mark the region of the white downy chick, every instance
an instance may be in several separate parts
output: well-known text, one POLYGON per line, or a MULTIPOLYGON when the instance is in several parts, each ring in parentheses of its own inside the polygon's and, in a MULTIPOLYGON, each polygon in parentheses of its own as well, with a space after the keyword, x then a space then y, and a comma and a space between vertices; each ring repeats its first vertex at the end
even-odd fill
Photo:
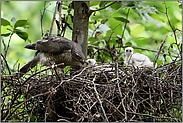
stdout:
MULTIPOLYGON (((140 67, 145 67, 154 68, 154 63, 150 61, 150 59, 145 55, 139 53, 135 53, 134 54, 133 49, 132 47, 128 47, 126 48, 125 49, 125 56, 126 54, 125 60, 125 64, 130 66, 134 66, 135 68, 140 67)), ((157 65, 156 63, 155 67, 155 69, 157 65)))
POLYGON ((86 60, 87 66, 88 67, 90 67, 95 65, 96 64, 96 60, 94 59, 88 59, 86 60))

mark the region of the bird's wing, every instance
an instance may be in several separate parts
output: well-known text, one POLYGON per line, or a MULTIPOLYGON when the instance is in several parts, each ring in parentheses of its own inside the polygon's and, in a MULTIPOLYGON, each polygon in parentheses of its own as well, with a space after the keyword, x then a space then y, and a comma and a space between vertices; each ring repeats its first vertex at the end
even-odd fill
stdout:
POLYGON ((147 56, 142 54, 137 53, 133 53, 135 54, 132 54, 131 58, 132 62, 133 64, 133 62, 137 65, 141 65, 150 63, 151 62, 147 56))
POLYGON ((63 37, 54 36, 50 36, 48 37, 44 37, 40 40, 37 41, 35 46, 35 50, 38 50, 43 52, 58 53, 63 53, 64 51, 72 49, 72 41, 63 37))

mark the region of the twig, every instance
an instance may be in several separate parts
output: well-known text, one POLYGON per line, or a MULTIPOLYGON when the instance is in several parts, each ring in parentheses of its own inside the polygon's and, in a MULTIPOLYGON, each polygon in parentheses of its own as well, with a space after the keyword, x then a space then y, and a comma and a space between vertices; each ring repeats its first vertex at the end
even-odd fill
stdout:
MULTIPOLYGON (((59 3, 58 9, 59 13, 59 24, 62 25, 62 22, 61 13, 63 1, 62 1, 60 2, 59 3)), ((60 30, 57 30, 57 35, 60 35, 60 30)))
POLYGON ((94 90, 97 98, 100 104, 102 110, 105 118, 105 122, 109 122, 104 109, 102 105, 102 103, 100 99, 99 95, 97 91, 96 86, 94 82, 96 78, 96 74, 95 77, 94 77, 92 82, 94 86, 94 90))
POLYGON ((115 68, 117 80, 118 89, 119 91, 120 97, 122 100, 122 95, 119 83, 119 76, 118 63, 117 51, 116 49, 115 56, 116 57, 115 60, 116 58, 115 65, 116 67, 115 68))
POLYGON ((88 44, 88 47, 97 48, 95 49, 103 50, 109 52, 111 52, 106 48, 104 48, 92 45, 93 44, 88 44))
MULTIPOLYGON (((66 20, 62 19, 62 23, 65 23, 65 26, 68 26, 70 30, 73 30, 71 26, 66 20)), ((64 33, 63 32, 63 34, 64 34, 64 33)))
MULTIPOLYGON (((6 45, 4 41, 4 39, 2 39, 2 41, 4 48, 4 54, 6 50, 6 45)), ((2 53, 2 52, 1 51, 1 53, 2 53)))
POLYGON ((49 35, 50 37, 52 32, 54 21, 55 21, 55 17, 57 9, 58 4, 59 2, 57 0, 56 4, 55 9, 53 16, 52 22, 49 33, 49 35))
MULTIPOLYGON (((13 105, 15 100, 16 100, 18 96, 21 91, 21 86, 22 86, 32 77, 36 75, 41 72, 45 71, 52 68, 53 67, 49 67, 45 69, 44 69, 33 74, 29 77, 22 83, 20 87, 16 93, 13 97, 12 99, 9 107, 10 107, 10 109, 6 111, 6 113, 1 117, 2 119, 6 118, 9 112, 13 105)), ((64 64, 62 63, 60 64, 53 66, 55 67, 60 66, 64 64)))
POLYGON ((8 44, 4 53, 4 58, 6 59, 7 54, 10 44, 11 39, 13 34, 14 34, 14 30, 13 30, 10 35, 8 42, 8 44))
MULTIPOLYGON (((64 37, 67 25, 72 31, 72 28, 67 22, 69 16, 72 9, 72 5, 73 3, 72 1, 70 8, 69 6, 68 13, 66 18, 66 20, 64 15, 64 19, 61 20, 66 23, 65 24, 63 27, 61 32, 62 36, 63 37, 64 37)), ((72 15, 71 14, 71 16, 72 16, 72 15)))
POLYGON ((86 66, 80 73, 74 76, 70 79, 61 81, 59 85, 54 88, 56 89, 62 85, 64 81, 65 82, 70 81, 74 79, 76 77, 82 74, 86 69, 86 66))
MULTIPOLYGON (((127 25, 127 23, 126 21, 124 27, 123 32, 121 38, 122 39, 120 43, 121 47, 122 46, 122 42, 124 35, 125 30, 127 25)), ((129 8, 127 14, 126 19, 128 19, 128 15, 129 15, 130 10, 129 8)), ((121 49, 120 48, 120 50, 121 50, 121 49)))
POLYGON ((117 110, 121 115, 125 117, 125 115, 117 108, 119 107, 117 107, 112 103, 108 100, 106 98, 105 101, 106 101, 116 109, 114 110, 117 110))
POLYGON ((50 3, 46 8, 46 2, 45 0, 43 12, 42 14, 40 9, 41 17, 41 27, 42 37, 44 33, 43 32, 43 26, 42 26, 44 14, 45 14, 45 10, 52 4, 50 3))
POLYGON ((41 17, 41 27, 42 37, 44 33, 43 32, 43 28, 42 24, 44 15, 46 8, 45 9, 46 4, 46 0, 44 3, 44 9, 42 14, 40 9, 41 17))
POLYGON ((113 28, 110 32, 108 36, 108 42, 110 41, 111 35, 114 33, 111 33, 115 30, 114 29, 121 25, 123 24, 121 23, 119 24, 113 28))
POLYGON ((122 100, 122 106, 125 112, 125 119, 127 122, 127 113, 126 108, 124 104, 124 99, 126 98, 126 94, 122 100))
POLYGON ((89 15, 90 15, 94 12, 99 11, 108 7, 117 2, 118 1, 115 1, 106 6, 100 8, 96 10, 90 10, 89 15))
POLYGON ((177 121, 177 122, 179 121, 175 118, 169 117, 159 117, 151 115, 138 113, 127 111, 126 110, 127 113, 139 115, 150 117, 157 118, 168 119, 172 119, 177 121))
MULTIPOLYGON (((103 50, 109 52, 110 54, 110 50, 109 50, 106 48, 104 48, 90 44, 88 44, 88 48, 89 47, 95 48, 99 50, 103 50)), ((157 50, 153 50, 139 47, 131 47, 135 49, 140 49, 153 52, 157 52, 157 50)), ((122 46, 118 47, 114 47, 118 49, 118 48, 122 49, 120 48, 126 48, 128 46, 122 46)), ((161 53, 159 54, 163 54, 170 55, 168 54, 159 52, 161 53)), ((171 55, 171 56, 176 57, 178 56, 171 55)))
POLYGON ((4 57, 2 53, 1 52, 1 56, 3 57, 3 61, 4 60, 8 70, 9 74, 10 76, 11 74, 11 70, 10 72, 9 66, 7 62, 5 57, 4 57))
POLYGON ((99 24, 93 31, 90 39, 90 45, 92 40, 92 39, 94 36, 94 34, 96 31, 100 26, 101 25, 103 24, 99 24))
POLYGON ((166 14, 168 21, 169 24, 173 32, 176 43, 177 45, 177 40, 175 32, 176 31, 173 27, 170 21, 168 14, 168 9, 166 5, 165 0, 164 3, 166 10, 165 14, 166 14))
POLYGON ((46 71, 53 68, 64 65, 64 63, 60 63, 62 64, 55 65, 52 67, 48 67, 35 73, 30 76, 24 81, 22 85, 24 85, 24 83, 25 83, 32 77, 38 74, 39 73, 44 72, 42 71, 46 71))
POLYGON ((40 96, 49 94, 51 92, 45 92, 47 93, 38 94, 34 96, 33 96, 30 98, 26 100, 19 105, 10 113, 9 112, 9 116, 8 114, 7 117, 2 121, 5 122, 6 120, 7 119, 19 108, 25 103, 34 98, 40 96))
POLYGON ((156 56, 155 59, 153 66, 155 66, 158 58, 160 54, 162 48, 164 44, 167 37, 168 37, 167 35, 163 41, 160 46, 159 51, 158 51, 156 56))

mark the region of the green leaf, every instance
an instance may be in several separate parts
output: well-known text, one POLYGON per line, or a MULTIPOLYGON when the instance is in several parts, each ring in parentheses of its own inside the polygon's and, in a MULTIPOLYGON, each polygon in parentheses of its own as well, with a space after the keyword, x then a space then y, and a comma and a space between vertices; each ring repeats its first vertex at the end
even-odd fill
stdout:
POLYGON ((93 6, 99 5, 100 1, 90 1, 90 7, 93 6))
POLYGON ((128 47, 132 46, 132 43, 131 42, 127 42, 126 44, 125 42, 125 46, 129 46, 128 47))
POLYGON ((108 20, 109 19, 105 19, 100 22, 103 24, 105 24, 108 20))
POLYGON ((1 18, 1 25, 5 26, 10 25, 10 22, 7 20, 3 18, 1 18))
POLYGON ((156 14, 152 13, 149 13, 150 16, 154 19, 160 22, 165 22, 165 20, 160 18, 160 16, 156 14))
POLYGON ((135 2, 133 1, 128 1, 127 4, 128 8, 129 7, 135 6, 135 2))
POLYGON ((107 2, 105 1, 101 1, 99 5, 99 7, 104 7, 107 2))
POLYGON ((18 20, 15 24, 14 28, 18 27, 22 27, 26 25, 27 24, 27 20, 18 20))
POLYGON ((141 25, 137 24, 133 24, 131 30, 131 35, 134 37, 138 37, 138 35, 142 33, 145 29, 145 27, 141 25))
POLYGON ((37 117, 34 115, 32 115, 30 119, 31 122, 33 122, 37 121, 37 117))
POLYGON ((11 21, 14 25, 17 21, 14 16, 13 18, 12 16, 11 21))
POLYGON ((122 17, 115 17, 113 18, 119 21, 129 23, 129 20, 126 19, 122 17))
POLYGON ((12 31, 12 30, 8 28, 6 29, 9 30, 11 33, 12 31))
POLYGON ((9 37, 8 36, 12 33, 4 33, 6 34, 1 34, 1 36, 9 37))
POLYGON ((179 6, 180 9, 182 9, 182 2, 179 6))
POLYGON ((15 29, 15 33, 21 38, 26 41, 28 38, 28 34, 27 33, 20 30, 19 29, 15 29))

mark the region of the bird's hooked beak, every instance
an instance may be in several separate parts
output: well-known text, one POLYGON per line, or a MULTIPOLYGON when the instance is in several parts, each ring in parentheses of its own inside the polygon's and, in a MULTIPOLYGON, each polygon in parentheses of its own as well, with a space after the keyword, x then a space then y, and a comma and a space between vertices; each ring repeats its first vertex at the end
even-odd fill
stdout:
POLYGON ((87 62, 83 59, 80 61, 82 64, 83 66, 85 62, 86 63, 87 62))
POLYGON ((84 60, 81 62, 82 64, 83 65, 86 67, 87 67, 89 63, 85 60, 84 60))

